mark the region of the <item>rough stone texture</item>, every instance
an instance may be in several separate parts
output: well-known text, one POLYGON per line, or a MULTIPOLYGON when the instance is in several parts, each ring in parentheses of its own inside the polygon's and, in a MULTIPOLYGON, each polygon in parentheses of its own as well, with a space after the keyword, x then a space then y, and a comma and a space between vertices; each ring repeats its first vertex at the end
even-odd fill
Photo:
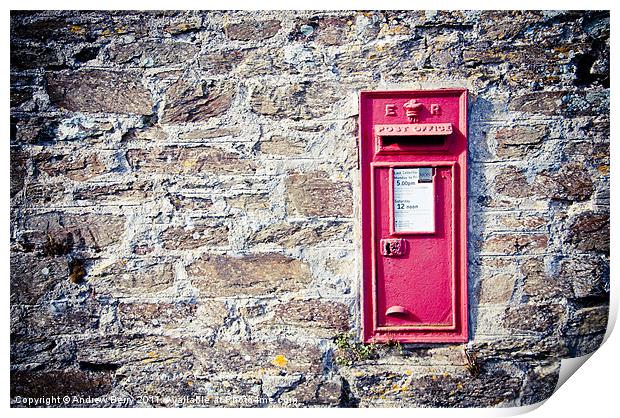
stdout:
POLYGON ((20 148, 11 147, 10 152, 10 159, 11 163, 10 170, 10 196, 13 197, 23 189, 25 177, 27 173, 27 169, 26 165, 28 161, 28 155, 23 152, 20 148))
POLYGON ((168 329, 183 326, 185 322, 191 322, 195 319, 196 313, 196 304, 164 303, 160 302, 140 303, 123 303, 119 304, 118 308, 119 324, 125 329, 161 328, 168 329))
POLYGON ((408 368, 402 364, 399 370, 392 370, 383 366, 378 368, 368 367, 360 367, 357 372, 353 375, 351 389, 354 402, 359 406, 401 406, 408 405, 422 407, 473 407, 482 399, 487 406, 507 406, 519 394, 523 383, 523 378, 497 367, 488 367, 475 377, 462 370, 446 367, 442 373, 435 373, 415 367, 408 368))
POLYGON ((310 282, 311 278, 308 266, 299 260, 276 253, 268 253, 238 257, 214 255, 206 255, 188 266, 187 271, 191 281, 200 291, 203 296, 226 296, 265 295, 285 291, 293 291, 302 288, 310 282))
POLYGON ((502 167, 495 180, 494 189, 498 195, 514 198, 521 198, 531 196, 530 186, 523 171, 513 166, 508 166, 506 167, 502 167))
POLYGON ((571 318, 567 323, 565 332, 572 335, 573 334, 579 335, 599 333, 604 332, 607 326, 608 312, 608 307, 604 306, 595 306, 576 309, 572 312, 571 318))
POLYGON ((200 225, 188 229, 177 227, 171 227, 162 233, 161 238, 163 244, 163 248, 170 250, 190 250, 207 245, 214 246, 225 246, 228 242, 228 228, 224 225, 200 225))
POLYGON ((339 100, 336 88, 333 84, 321 83, 298 82, 289 85, 285 84, 262 84, 255 87, 250 98, 250 105, 253 111, 261 115, 270 116, 277 119, 288 118, 295 120, 308 120, 323 117, 330 112, 332 104, 339 100))
POLYGON ((161 43, 151 42, 136 42, 127 44, 112 44, 106 49, 109 58, 111 62, 119 64, 132 64, 147 67, 173 66, 184 64, 188 57, 196 56, 197 50, 197 45, 181 42, 161 43))
POLYGON ((526 305, 516 305, 509 308, 506 313, 504 321, 507 328, 528 333, 548 333, 553 331, 561 323, 563 311, 563 306, 556 304, 546 304, 542 305, 528 304, 526 305))
POLYGON ((302 174, 291 174, 287 180, 287 201, 290 214, 305 216, 315 216, 319 217, 342 216, 344 217, 352 215, 352 199, 351 186, 349 183, 330 180, 324 172, 313 172, 302 174))
POLYGON ((53 154, 44 152, 33 157, 33 161, 37 169, 51 177, 64 176, 72 180, 79 181, 89 180, 106 172, 106 167, 100 156, 96 154, 75 155, 67 154, 53 154))
POLYGON ((223 113, 229 108, 234 95, 233 87, 230 84, 222 83, 218 85, 210 85, 213 83, 204 83, 200 81, 190 82, 184 79, 180 79, 168 88, 165 93, 166 104, 164 108, 164 112, 161 123, 205 122, 211 117, 219 115, 223 113))
POLYGON ((534 404, 546 400, 552 395, 559 377, 560 367, 559 362, 555 361, 556 362, 542 363, 540 366, 536 367, 529 373, 528 380, 522 396, 524 404, 534 404))
POLYGON ((268 154, 284 156, 291 156, 301 154, 303 154, 305 150, 305 141, 299 139, 295 139, 278 136, 274 136, 267 140, 261 141, 258 143, 256 148, 259 152, 268 154))
POLYGON ((545 137, 545 128, 541 126, 529 127, 518 126, 509 128, 499 128, 495 134, 495 138, 497 142, 497 156, 503 158, 522 157, 526 157, 538 148, 545 137))
POLYGON ((503 234, 491 235, 484 240, 481 251, 485 253, 512 255, 517 254, 530 254, 539 253, 545 250, 548 245, 548 236, 545 234, 519 234, 511 233, 509 234, 503 234))
POLYGON ((564 296, 571 296, 570 289, 570 282, 562 280, 555 274, 548 273, 546 265, 543 258, 532 258, 524 261, 521 265, 520 270, 523 275, 523 294, 532 300, 546 300, 560 298, 564 296))
POLYGON ((46 258, 40 257, 30 254, 15 254, 11 256, 11 273, 12 277, 11 286, 11 302, 15 304, 34 305, 42 298, 56 285, 58 280, 64 276, 68 276, 68 265, 66 260, 62 257, 54 257, 46 258))
POLYGON ((609 213, 603 213, 584 212, 574 218, 569 227, 570 232, 569 237, 569 242, 575 246, 577 250, 585 252, 609 252, 609 213))
POLYGON ((170 262, 154 259, 135 259, 103 260, 93 265, 88 274, 88 282, 92 284, 93 290, 100 294, 120 297, 150 295, 167 290, 174 282, 174 266, 170 262))
POLYGON ((331 328, 344 331, 348 329, 349 313, 346 305, 327 301, 325 302, 314 300, 292 300, 277 307, 274 314, 274 322, 278 323, 305 326, 310 327, 331 328))
POLYGON ((50 103, 61 109, 72 111, 95 113, 130 113, 142 115, 149 115, 152 111, 152 103, 150 93, 142 84, 142 79, 139 74, 128 72, 114 72, 99 70, 86 70, 88 71, 52 73, 46 74, 46 79, 50 103))
POLYGON ((103 302, 90 300, 84 297, 79 300, 60 300, 53 303, 23 307, 13 311, 11 326, 11 336, 18 340, 27 340, 33 336, 39 336, 44 335, 55 336, 57 340, 64 335, 79 336, 90 331, 97 330, 102 326, 102 306, 103 302))
MULTIPOLYGON (((74 371, 66 370, 51 370, 43 372, 11 372, 11 379, 12 383, 11 390, 11 396, 32 397, 32 398, 49 397, 79 396, 88 397, 86 396, 96 397, 104 395, 108 393, 112 390, 112 377, 110 372, 102 373, 91 373, 78 370, 74 371)), ((70 406, 70 401, 65 405, 61 400, 57 406, 70 406)))
POLYGON ((251 160, 243 160, 236 154, 216 148, 208 147, 187 148, 173 147, 158 149, 131 149, 127 151, 127 159, 132 169, 146 171, 150 173, 158 173, 171 175, 178 174, 213 172, 251 172, 254 164, 251 160))
POLYGON ((65 213, 59 212, 49 212, 25 217, 22 231, 17 240, 24 251, 35 251, 49 255, 57 255, 71 252, 76 249, 92 250, 97 253, 106 247, 119 243, 125 223, 123 216, 106 214, 105 215, 65 213))
POLYGON ((560 274, 562 281, 572 288, 573 295, 577 298, 584 298, 594 296, 605 297, 609 292, 609 265, 604 258, 582 257, 571 259, 564 259, 561 265, 560 274))
POLYGON ((563 165, 557 173, 553 173, 543 172, 537 175, 533 189, 534 193, 538 192, 542 196, 558 200, 580 201, 589 199, 593 192, 593 186, 592 175, 581 163, 569 163, 563 165))
POLYGON ((293 247, 305 245, 324 244, 329 241, 338 238, 346 237, 350 232, 351 228, 349 224, 342 222, 311 223, 305 222, 280 222, 282 223, 272 224, 260 229, 251 235, 248 239, 248 244, 276 244, 285 247, 293 247))
POLYGON ((351 31, 351 23, 352 16, 334 17, 317 17, 319 16, 308 19, 301 19, 295 22, 295 28, 291 34, 294 39, 308 42, 311 41, 326 45, 341 45, 347 42, 347 36, 351 31))
POLYGON ((514 291, 516 277, 512 274, 499 274, 488 277, 486 277, 481 282, 479 301, 480 304, 507 304, 510 300, 514 291))
POLYGON ((246 19, 238 23, 232 23, 224 26, 224 31, 227 37, 233 40, 249 41, 250 40, 261 40, 273 37, 280 30, 281 22, 275 19, 265 20, 246 19))
POLYGON ((588 354, 600 345, 606 329, 609 298, 610 159, 609 154, 609 13, 604 11, 19 11, 11 12, 10 90, 11 302, 11 404, 26 407, 16 396, 121 396, 125 406, 191 406, 184 397, 201 396, 203 406, 518 406, 545 400, 556 385, 560 358, 588 354), (359 340, 359 232, 358 99, 359 90, 428 89, 463 86, 469 90, 469 338, 468 344, 365 346, 359 340))

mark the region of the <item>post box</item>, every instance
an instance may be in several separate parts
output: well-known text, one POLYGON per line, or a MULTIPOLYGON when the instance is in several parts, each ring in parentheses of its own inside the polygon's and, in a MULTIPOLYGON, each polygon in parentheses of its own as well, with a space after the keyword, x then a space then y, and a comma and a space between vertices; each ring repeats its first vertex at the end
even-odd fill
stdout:
POLYGON ((362 333, 364 342, 440 343, 445 342, 466 342, 468 337, 467 303, 467 91, 463 89, 443 89, 439 90, 391 91, 365 91, 360 93, 359 147, 361 179, 362 297, 362 333))

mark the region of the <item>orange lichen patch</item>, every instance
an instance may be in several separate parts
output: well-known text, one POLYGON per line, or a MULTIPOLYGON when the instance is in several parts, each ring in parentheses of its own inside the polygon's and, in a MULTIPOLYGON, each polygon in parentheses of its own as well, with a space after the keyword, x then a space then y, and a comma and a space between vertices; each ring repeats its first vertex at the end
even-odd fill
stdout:
POLYGON ((413 374, 413 371, 408 369, 404 371, 405 375, 410 376, 413 374))
POLYGON ((285 368, 289 361, 284 355, 279 354, 281 355, 276 355, 272 362, 275 366, 285 368))
POLYGON ((610 170, 610 166, 608 165, 601 165, 597 168, 599 172, 600 173, 604 175, 609 175, 610 170))
POLYGON ((78 25, 72 25, 70 28, 70 30, 72 33, 81 34, 85 33, 85 29, 82 27, 78 25))
POLYGON ((553 51, 564 54, 568 54, 569 53, 575 49, 575 45, 570 44, 566 44, 568 45, 565 45, 553 48, 553 51))

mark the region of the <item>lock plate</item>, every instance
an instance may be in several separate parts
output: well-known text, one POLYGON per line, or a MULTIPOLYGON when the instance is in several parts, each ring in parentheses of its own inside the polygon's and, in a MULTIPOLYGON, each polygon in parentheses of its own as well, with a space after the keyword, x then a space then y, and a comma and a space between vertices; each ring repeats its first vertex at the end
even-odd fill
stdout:
POLYGON ((400 239, 396 238, 397 239, 381 239, 380 243, 381 245, 381 254, 388 257, 395 256, 401 256, 405 254, 406 248, 406 242, 404 239, 400 239))

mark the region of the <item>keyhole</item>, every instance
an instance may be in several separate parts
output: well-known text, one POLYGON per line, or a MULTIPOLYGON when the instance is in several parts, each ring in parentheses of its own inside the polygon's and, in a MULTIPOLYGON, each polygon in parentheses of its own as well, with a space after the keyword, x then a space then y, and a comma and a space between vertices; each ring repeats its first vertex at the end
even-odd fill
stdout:
POLYGON ((390 254, 391 256, 391 247, 389 242, 385 242, 384 244, 385 248, 385 254, 389 256, 390 254))

